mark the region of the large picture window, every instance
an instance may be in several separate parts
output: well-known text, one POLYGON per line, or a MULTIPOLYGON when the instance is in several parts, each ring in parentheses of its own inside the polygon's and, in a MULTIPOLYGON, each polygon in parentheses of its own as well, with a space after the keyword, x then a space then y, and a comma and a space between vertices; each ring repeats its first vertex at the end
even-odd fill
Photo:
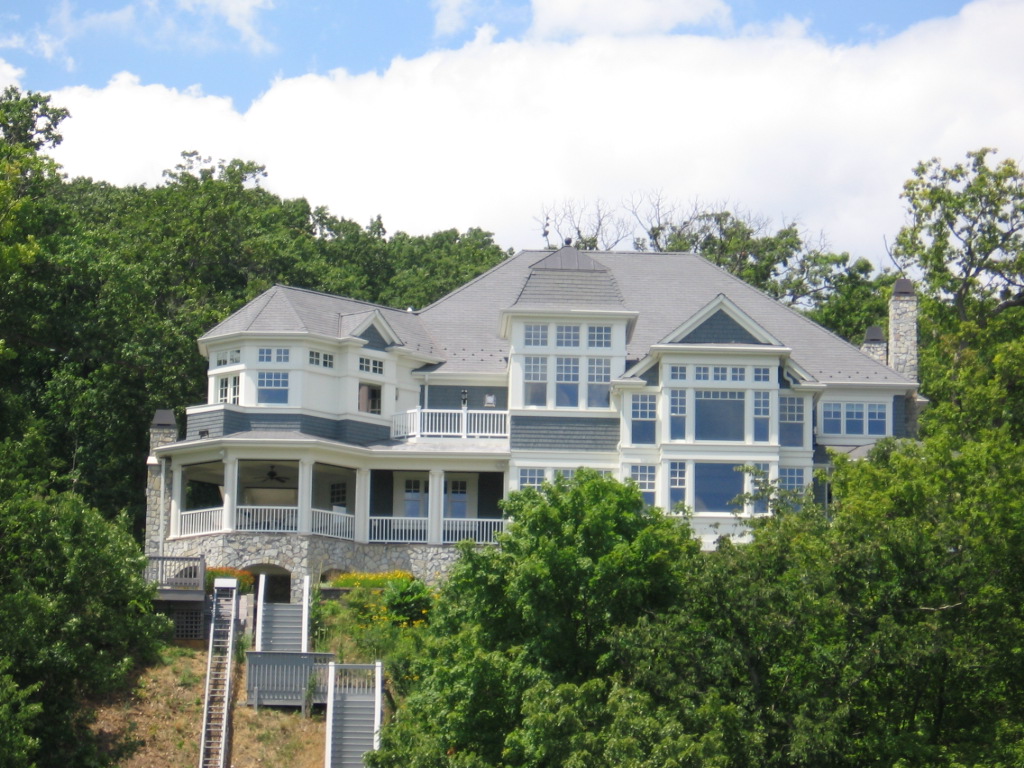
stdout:
POLYGON ((743 506, 735 499, 744 493, 745 474, 741 471, 742 465, 698 462, 694 466, 694 511, 698 513, 703 512, 724 512, 735 511, 743 506))
POLYGON ((888 434, 888 410, 885 403, 835 402, 824 402, 822 406, 822 433, 827 435, 882 436, 888 434))
POLYGON ((736 390, 697 390, 695 394, 695 439, 707 441, 733 441, 742 442, 744 438, 744 406, 745 392, 736 390))

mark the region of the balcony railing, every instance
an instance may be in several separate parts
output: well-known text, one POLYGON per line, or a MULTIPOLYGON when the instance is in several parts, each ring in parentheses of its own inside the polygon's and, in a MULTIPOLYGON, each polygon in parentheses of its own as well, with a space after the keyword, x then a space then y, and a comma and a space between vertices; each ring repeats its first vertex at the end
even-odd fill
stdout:
POLYGON ((185 590, 203 592, 205 584, 205 560, 204 556, 192 557, 176 557, 155 556, 149 557, 144 574, 146 580, 154 584, 161 590, 185 590))
MULTIPOLYGON (((235 531, 251 533, 299 533, 299 508, 294 506, 258 506, 247 505, 237 507, 235 531)), ((367 542, 376 543, 428 543, 429 519, 421 517, 370 516, 368 520, 367 542)), ((441 543, 448 544, 468 540, 483 544, 496 543, 496 534, 505 530, 508 521, 498 518, 443 518, 441 522, 441 543)), ((356 540, 356 516, 345 511, 311 508, 310 530, 301 532, 351 541, 356 540)), ((180 514, 178 536, 190 536, 227 532, 223 523, 225 511, 221 508, 186 511, 180 514)))
POLYGON ((508 412, 490 409, 484 410, 450 410, 417 408, 417 409, 394 415, 392 422, 391 437, 395 439, 422 438, 508 438, 508 412))

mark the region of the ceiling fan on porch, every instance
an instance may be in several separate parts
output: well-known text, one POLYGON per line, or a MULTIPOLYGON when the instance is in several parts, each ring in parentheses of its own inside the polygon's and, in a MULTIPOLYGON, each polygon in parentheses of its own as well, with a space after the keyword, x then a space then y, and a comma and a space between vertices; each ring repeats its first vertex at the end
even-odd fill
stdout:
POLYGON ((288 478, 280 475, 275 471, 274 465, 271 465, 269 470, 266 475, 266 481, 276 481, 282 483, 287 482, 288 478))

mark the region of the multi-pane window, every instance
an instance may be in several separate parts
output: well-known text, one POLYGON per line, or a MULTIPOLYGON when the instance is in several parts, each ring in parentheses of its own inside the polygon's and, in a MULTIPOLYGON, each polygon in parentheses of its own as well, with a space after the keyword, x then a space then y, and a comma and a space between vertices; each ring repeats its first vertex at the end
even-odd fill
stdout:
POLYGON ((868 435, 884 436, 887 432, 887 408, 885 404, 872 403, 868 405, 867 419, 868 435))
POLYGON ((524 379, 524 385, 523 400, 525 406, 545 406, 547 402, 547 358, 538 356, 526 356, 523 363, 524 379))
POLYGON ((728 380, 728 366, 713 366, 712 377, 714 381, 724 381, 728 380))
POLYGON ((309 364, 315 366, 321 366, 321 354, 319 351, 311 350, 309 352, 309 364))
POLYGON ((541 468, 521 468, 519 471, 519 488, 525 488, 530 487, 539 489, 543 483, 545 478, 544 474, 545 470, 541 468))
POLYGON ((767 486, 763 486, 768 480, 769 464, 765 463, 754 463, 754 468, 759 471, 754 485, 750 490, 756 497, 752 500, 753 510, 754 514, 765 514, 769 512, 769 502, 767 486))
POLYGON ((779 396, 779 441, 782 446, 795 447, 802 447, 804 443, 804 401, 803 397, 785 396, 779 396))
POLYGON ((222 350, 216 353, 215 360, 215 365, 219 367, 232 364, 238 364, 241 360, 241 349, 233 349, 231 350, 222 350))
POLYGON ((426 517, 428 509, 428 481, 417 479, 406 479, 404 483, 403 506, 404 517, 426 517))
POLYGON ((556 325, 556 346, 561 347, 580 347, 580 325, 556 325))
POLYGON ((755 382, 762 383, 770 382, 770 367, 762 367, 754 367, 753 372, 753 379, 755 382))
POLYGON ((746 379, 746 369, 741 366, 733 366, 730 370, 730 379, 734 382, 744 382, 746 379))
POLYGON ((771 411, 771 393, 768 391, 761 391, 755 390, 753 393, 754 400, 753 405, 753 412, 754 442, 767 442, 769 439, 769 426, 771 411))
POLYGON ((827 402, 822 404, 822 433, 827 434, 835 434, 884 436, 888 431, 888 409, 885 403, 827 402))
POLYGON ((669 502, 670 511, 675 511, 680 504, 685 504, 686 500, 686 462, 680 461, 671 461, 669 464, 669 491, 670 495, 669 502))
POLYGON ((257 402, 263 404, 280 404, 288 402, 289 373, 285 372, 259 372, 257 380, 257 402))
POLYGON ((274 362, 281 363, 286 363, 290 361, 290 348, 258 348, 258 361, 262 363, 274 362))
POLYGON ((653 444, 656 440, 657 396, 653 394, 634 393, 631 398, 632 444, 653 444))
POLYGON ((315 350, 309 350, 309 364, 313 366, 321 366, 327 368, 334 368, 334 358, 333 354, 320 352, 315 350))
POLYGON ((745 393, 737 390, 697 390, 695 394, 695 440, 736 441, 744 441, 744 403, 745 393))
POLYGON ((611 358, 588 358, 588 376, 587 405, 592 408, 607 407, 610 405, 611 358))
POLYGON ((670 439, 675 440, 686 440, 687 390, 681 389, 669 389, 670 439))
POLYGON ((347 491, 347 482, 330 483, 329 492, 329 500, 332 507, 347 507, 348 500, 347 491))
POLYGON ((630 476, 637 485, 643 497, 645 504, 649 506, 653 506, 655 502, 656 478, 656 465, 630 465, 630 476))
POLYGON ((525 346, 543 347, 548 345, 548 326, 545 324, 526 324, 524 330, 524 340, 525 346))
POLYGON ((451 518, 466 518, 468 515, 468 481, 464 480, 447 480, 445 484, 445 516, 451 518))
POLYGON ((323 353, 322 358, 322 366, 326 368, 334 368, 334 355, 329 353, 323 353))
POLYGON ((706 381, 710 380, 710 370, 709 366, 699 365, 695 367, 695 379, 699 381, 706 381))
POLYGON ((673 381, 685 381, 687 378, 687 365, 676 365, 674 364, 669 366, 669 378, 673 381))
POLYGON ((218 403, 238 404, 239 400, 239 375, 229 376, 220 377, 218 383, 218 403))
POLYGON ((794 491, 798 492, 803 490, 805 486, 805 468, 779 467, 779 488, 786 491, 794 491))
POLYGON ((364 357, 360 357, 358 364, 359 370, 362 372, 366 372, 377 375, 383 375, 384 371, 384 362, 380 360, 364 357))
POLYGON ((611 348, 612 331, 611 326, 588 326, 588 346, 592 348, 611 348))
POLYGON ((574 477, 575 473, 575 468, 562 468, 554 470, 554 473, 556 477, 560 475, 562 477, 566 480, 570 480, 574 477))
POLYGON ((556 362, 555 404, 559 407, 579 407, 579 358, 573 357, 557 357, 556 362))

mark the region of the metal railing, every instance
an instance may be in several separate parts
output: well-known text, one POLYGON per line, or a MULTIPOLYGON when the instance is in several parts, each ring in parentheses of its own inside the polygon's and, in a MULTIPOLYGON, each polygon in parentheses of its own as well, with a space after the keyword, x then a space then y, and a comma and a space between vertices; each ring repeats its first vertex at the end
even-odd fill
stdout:
POLYGON ((255 532, 298 532, 298 508, 293 506, 259 506, 243 505, 236 508, 236 529, 240 531, 255 532))
POLYGON ((508 438, 508 411, 484 410, 453 410, 417 408, 394 416, 392 420, 391 437, 397 439, 417 437, 508 438))
POLYGON ((427 540, 428 518, 380 517, 370 516, 369 521, 369 542, 405 543, 425 543, 427 540))
POLYGON ((355 516, 346 512, 312 508, 312 533, 347 540, 353 540, 355 535, 355 516))
POLYGON ((495 534, 505 531, 506 521, 499 518, 461 519, 445 518, 443 522, 443 543, 450 543, 469 540, 479 543, 496 543, 495 534))
POLYGON ((149 558, 144 573, 146 580, 154 584, 161 589, 190 590, 203 591, 205 586, 205 556, 191 557, 154 556, 149 558))
POLYGON ((326 702, 328 689, 328 664, 335 659, 334 654, 327 653, 267 652, 247 651, 246 683, 247 703, 251 705, 296 706, 326 702))

